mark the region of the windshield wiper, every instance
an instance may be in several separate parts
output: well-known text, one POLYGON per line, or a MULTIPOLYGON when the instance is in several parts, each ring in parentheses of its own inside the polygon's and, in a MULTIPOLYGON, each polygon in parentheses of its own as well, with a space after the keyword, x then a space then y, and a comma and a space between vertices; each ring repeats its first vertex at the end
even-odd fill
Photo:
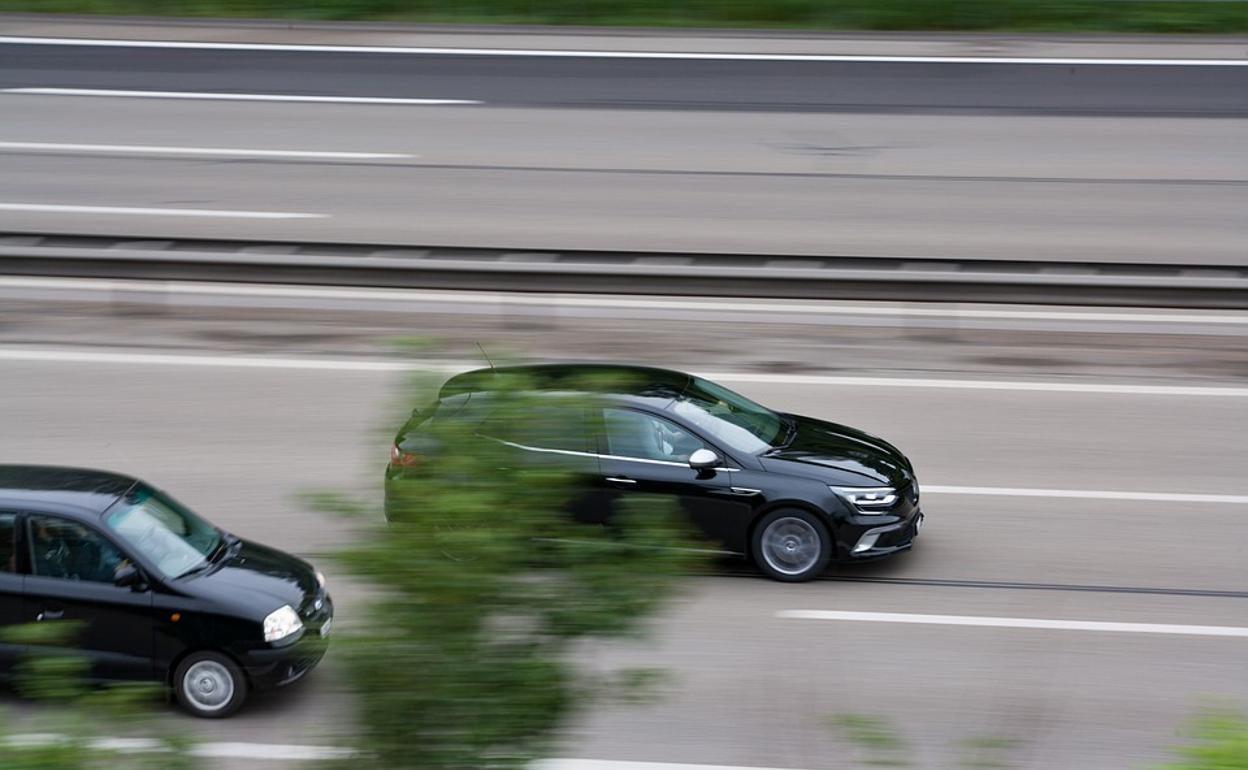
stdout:
POLYGON ((209 562, 215 562, 220 559, 231 553, 236 546, 241 543, 241 539, 227 532, 222 531, 220 540, 213 550, 207 557, 209 562))
POLYGON ((776 450, 788 447, 796 437, 797 431, 797 422, 793 417, 786 415, 780 415, 783 422, 787 429, 784 439, 772 449, 776 450))
POLYGON ((241 542, 239 538, 223 532, 221 538, 210 553, 205 557, 204 561, 176 576, 175 580, 205 571, 221 559, 237 544, 241 542))
POLYGON ((190 568, 174 577, 174 580, 179 580, 204 571, 212 566, 212 562, 206 559, 206 560, 190 568))

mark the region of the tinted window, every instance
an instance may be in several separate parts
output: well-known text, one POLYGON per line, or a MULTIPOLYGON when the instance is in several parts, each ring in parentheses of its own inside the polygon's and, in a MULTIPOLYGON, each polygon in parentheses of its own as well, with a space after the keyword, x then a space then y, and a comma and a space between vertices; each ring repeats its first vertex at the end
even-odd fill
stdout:
POLYGON ((30 551, 33 573, 38 576, 72 580, 113 583, 116 569, 126 562, 121 553, 98 533, 75 522, 48 516, 32 516, 27 520, 30 537, 30 551))
POLYGON ((608 450, 608 454, 623 457, 685 463, 694 450, 702 448, 703 443, 695 436, 668 420, 642 412, 626 409, 608 408, 603 411, 608 450))
POLYGON ((0 513, 0 571, 9 572, 17 572, 16 552, 16 515, 12 513, 0 513))
POLYGON ((132 494, 107 517, 106 525, 139 554, 154 563, 159 571, 167 577, 174 578, 205 565, 208 558, 224 540, 219 530, 173 500, 157 493, 153 490, 144 488, 132 494))
POLYGON ((730 448, 756 454, 779 443, 787 431, 780 415, 708 380, 694 379, 688 388, 670 408, 710 436, 730 448))
POLYGON ((519 414, 506 410, 493 415, 483 423, 479 431, 481 435, 528 447, 583 452, 587 451, 587 439, 588 433, 584 410, 578 407, 538 406, 519 414))

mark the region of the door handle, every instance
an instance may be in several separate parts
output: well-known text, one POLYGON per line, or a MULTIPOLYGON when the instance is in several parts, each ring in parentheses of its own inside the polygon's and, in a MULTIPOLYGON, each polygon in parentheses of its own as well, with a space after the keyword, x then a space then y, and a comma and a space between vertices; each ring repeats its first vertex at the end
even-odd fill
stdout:
POLYGON ((633 479, 625 477, 606 477, 606 481, 613 483, 631 485, 637 484, 637 481, 633 479))
POLYGON ((51 620, 58 620, 63 618, 64 614, 64 610, 44 610, 36 615, 36 621, 51 620))

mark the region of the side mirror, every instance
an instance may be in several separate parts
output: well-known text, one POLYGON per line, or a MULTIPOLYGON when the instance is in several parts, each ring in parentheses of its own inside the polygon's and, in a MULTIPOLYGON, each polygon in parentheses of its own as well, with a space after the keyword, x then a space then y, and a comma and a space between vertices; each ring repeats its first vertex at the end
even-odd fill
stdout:
POLYGON ((115 571, 114 580, 114 585, 118 587, 128 587, 134 590, 142 590, 144 583, 141 573, 133 564, 128 563, 121 566, 115 571))
POLYGON ((721 460, 715 452, 705 448, 699 448, 692 453, 688 459, 688 463, 691 468, 699 470, 707 469, 715 467, 720 464, 721 460))

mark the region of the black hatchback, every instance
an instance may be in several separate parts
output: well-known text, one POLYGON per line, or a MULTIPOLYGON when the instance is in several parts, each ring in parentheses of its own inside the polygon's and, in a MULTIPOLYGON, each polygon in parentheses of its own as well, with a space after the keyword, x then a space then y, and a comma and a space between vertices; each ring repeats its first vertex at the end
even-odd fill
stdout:
POLYGON ((559 364, 477 370, 452 377, 441 388, 435 403, 414 413, 396 437, 387 469, 387 497, 421 465, 420 453, 430 451, 426 433, 440 419, 470 422, 478 435, 501 442, 515 451, 517 462, 556 463, 582 478, 583 495, 570 503, 570 513, 589 523, 608 524, 621 496, 640 493, 673 497, 719 550, 751 558, 768 576, 788 582, 814 578, 832 561, 855 561, 889 556, 911 548, 923 520, 912 462, 888 442, 847 426, 771 410, 706 379, 670 370, 602 364, 559 364), (561 394, 584 391, 587 398, 570 409, 568 400, 551 398, 551 408, 566 411, 523 424, 499 418, 495 405, 499 387, 518 378, 534 391, 561 394))
POLYGON ((145 680, 169 684, 184 709, 200 717, 225 717, 240 708, 249 690, 278 687, 298 680, 321 660, 334 611, 321 574, 295 556, 241 539, 210 524, 162 492, 134 478, 108 472, 58 467, 0 465, 0 626, 76 620, 63 647, 24 646, 0 637, 0 677, 9 674, 22 656, 73 652, 87 657, 94 681, 145 680))

